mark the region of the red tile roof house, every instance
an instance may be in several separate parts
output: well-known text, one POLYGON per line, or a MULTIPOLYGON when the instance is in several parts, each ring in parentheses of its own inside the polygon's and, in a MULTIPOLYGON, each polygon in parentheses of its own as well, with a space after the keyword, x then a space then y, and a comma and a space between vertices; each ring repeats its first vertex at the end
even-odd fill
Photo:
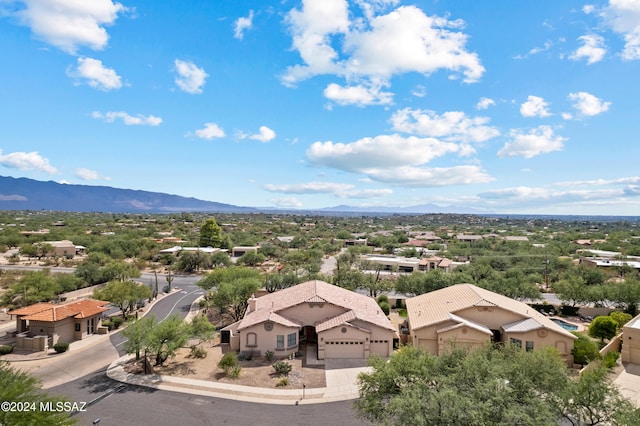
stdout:
POLYGON ((394 327, 379 307, 374 299, 318 280, 313 280, 257 298, 249 298, 249 306, 243 319, 222 329, 222 344, 229 344, 230 350, 249 351, 263 355, 268 351, 273 351, 276 357, 285 357, 298 351, 302 342, 308 345, 317 345, 317 359, 366 359, 373 355, 387 357, 391 355, 393 348, 393 340, 396 335, 394 327))
POLYGON ((63 304, 39 303, 7 312, 16 316, 16 350, 23 351, 44 351, 59 342, 69 343, 76 340, 80 340, 89 335, 96 333, 101 323, 101 315, 109 309, 105 306, 110 302, 86 299, 63 304))

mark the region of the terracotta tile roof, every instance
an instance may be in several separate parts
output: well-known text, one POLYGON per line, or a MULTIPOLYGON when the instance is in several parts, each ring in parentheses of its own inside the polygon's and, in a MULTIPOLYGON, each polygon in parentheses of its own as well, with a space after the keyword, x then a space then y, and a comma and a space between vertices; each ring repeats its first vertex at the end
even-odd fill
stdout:
POLYGON ((52 303, 46 303, 40 302, 42 303, 37 303, 32 305, 16 309, 8 312, 9 315, 29 315, 40 312, 44 310, 49 309, 52 305, 52 303))
MULTIPOLYGON (((86 299, 64 304, 42 304, 36 309, 34 305, 30 306, 34 307, 33 312, 24 314, 14 312, 13 314, 24 315, 23 319, 32 321, 55 322, 71 317, 81 319, 90 317, 108 310, 105 306, 109 304, 109 302, 90 299, 86 299)), ((30 307, 26 307, 25 310, 30 307)))
POLYGON ((532 318, 546 328, 575 339, 575 336, 526 304, 507 297, 470 284, 459 284, 411 298, 405 300, 410 324, 412 329, 418 329, 436 324, 450 319, 450 313, 455 313, 474 306, 495 306, 520 315, 523 319, 532 318))
POLYGON ((319 280, 313 280, 260 297, 255 300, 256 308, 253 312, 248 311, 240 322, 238 330, 266 321, 271 313, 278 313, 287 308, 307 303, 327 303, 341 307, 347 310, 353 310, 357 319, 391 330, 394 330, 390 322, 379 307, 374 299, 319 280))

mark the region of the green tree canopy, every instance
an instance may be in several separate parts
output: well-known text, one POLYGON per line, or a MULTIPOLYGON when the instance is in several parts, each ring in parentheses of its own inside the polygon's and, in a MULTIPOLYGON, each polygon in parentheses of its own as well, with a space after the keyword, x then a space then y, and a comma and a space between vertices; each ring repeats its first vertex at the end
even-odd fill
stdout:
POLYGON ((200 227, 199 246, 202 247, 220 247, 222 242, 222 234, 221 229, 214 218, 207 218, 204 224, 200 227))
POLYGON ((127 338, 124 344, 124 349, 127 354, 135 353, 136 360, 139 360, 141 351, 146 350, 149 346, 149 337, 153 329, 157 326, 157 322, 154 316, 146 316, 128 325, 122 332, 123 336, 127 338))
POLYGON ((174 314, 153 326, 149 333, 147 338, 148 346, 155 353, 156 365, 162 365, 170 357, 175 356, 176 351, 186 343, 190 333, 190 327, 180 318, 174 314))
POLYGON ((593 320, 589 326, 588 332, 590 336, 601 339, 602 340, 606 339, 608 340, 612 338, 616 335, 618 327, 618 323, 610 316, 598 316, 593 320))
POLYGON ((105 287, 94 291, 93 297, 99 300, 109 301, 120 309, 123 317, 126 317, 127 313, 134 308, 137 302, 143 299, 147 299, 151 297, 151 289, 146 285, 130 281, 110 281, 105 287))
POLYGON ((0 424, 5 425, 40 425, 63 426, 76 424, 70 416, 69 412, 61 412, 40 410, 40 403, 50 403, 55 404, 59 402, 69 402, 68 399, 58 396, 52 396, 42 391, 38 380, 24 371, 15 370, 4 361, 0 361, 0 401, 5 402, 27 403, 34 404, 35 409, 10 411, 11 410, 0 410, 0 424))
POLYGON ((208 296, 209 300, 219 309, 221 313, 229 313, 232 319, 235 321, 239 320, 244 314, 248 305, 248 300, 255 292, 261 288, 263 280, 259 272, 249 268, 241 267, 229 267, 231 268, 218 269, 213 271, 197 283, 197 285, 207 290, 215 288, 208 296))

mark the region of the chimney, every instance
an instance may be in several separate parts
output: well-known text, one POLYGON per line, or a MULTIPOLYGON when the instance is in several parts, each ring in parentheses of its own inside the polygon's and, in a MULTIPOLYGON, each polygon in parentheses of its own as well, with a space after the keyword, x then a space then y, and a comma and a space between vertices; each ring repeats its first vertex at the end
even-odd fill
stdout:
POLYGON ((252 294, 251 298, 248 299, 248 307, 247 311, 248 313, 252 312, 256 310, 257 300, 257 298, 252 294))

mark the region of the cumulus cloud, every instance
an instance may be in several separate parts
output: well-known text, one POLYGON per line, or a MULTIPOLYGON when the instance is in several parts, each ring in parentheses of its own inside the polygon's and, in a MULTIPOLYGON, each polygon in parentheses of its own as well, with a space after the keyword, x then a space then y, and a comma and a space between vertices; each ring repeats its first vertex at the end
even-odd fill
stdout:
POLYGON ((640 59, 640 2, 633 0, 610 0, 608 6, 604 8, 602 13, 606 25, 610 27, 613 31, 621 35, 625 41, 625 45, 621 54, 622 58, 626 60, 636 60, 640 59))
POLYGON ((316 142, 307 149, 306 156, 310 163, 317 166, 325 166, 348 172, 364 174, 369 180, 397 185, 418 186, 427 187, 488 182, 493 179, 483 170, 476 165, 434 168, 426 167, 427 162, 450 153, 463 153, 465 147, 455 143, 443 141, 432 138, 405 137, 395 134, 361 139, 352 143, 316 142))
POLYGON ((174 62, 176 75, 175 82, 178 87, 185 92, 192 94, 198 94, 202 93, 208 75, 204 70, 204 69, 197 66, 192 62, 176 59, 174 62))
POLYGON ((82 180, 88 180, 86 181, 95 180, 110 180, 110 178, 101 176, 98 172, 90 169, 84 168, 78 168, 75 172, 75 176, 82 180))
POLYGON ((286 184, 279 185, 271 184, 264 184, 263 188, 271 192, 294 194, 331 194, 340 198, 376 198, 392 194, 394 192, 390 189, 364 189, 366 190, 355 189, 355 186, 351 184, 328 182, 306 182, 308 183, 286 184))
POLYGON ((570 93, 568 97, 570 100, 574 101, 573 107, 585 116, 594 116, 606 112, 609 108, 612 102, 606 102, 587 92, 577 92, 575 93, 570 93))
POLYGON ((475 165, 466 165, 462 166, 429 168, 408 166, 382 169, 371 169, 367 170, 368 176, 377 181, 385 183, 405 186, 424 187, 436 187, 456 185, 465 185, 492 182, 494 180, 487 172, 480 167, 475 165))
POLYGON ((441 115, 436 114, 434 111, 405 108, 394 113, 391 119, 394 130, 406 133, 414 134, 422 136, 444 138, 449 141, 478 142, 483 142, 499 135, 499 131, 496 128, 485 125, 490 121, 488 117, 467 117, 463 112, 457 111, 446 112, 441 115))
POLYGON ((192 136, 208 140, 212 140, 216 138, 222 138, 226 136, 224 130, 215 123, 205 123, 205 127, 197 130, 192 133, 188 133, 187 136, 192 136))
POLYGON ((607 51, 604 45, 604 38, 598 35, 585 35, 578 38, 578 40, 584 44, 568 57, 573 60, 579 60, 583 58, 587 58, 587 64, 592 64, 601 61, 607 51))
POLYGON ((391 104, 393 100, 393 93, 383 91, 380 86, 363 85, 347 86, 346 87, 335 83, 330 83, 325 89, 323 94, 328 99, 340 105, 354 105, 359 106, 391 104))
POLYGON ((520 111, 521 115, 525 117, 547 117, 552 114, 548 111, 548 103, 541 97, 531 95, 527 97, 527 101, 521 104, 520 111))
POLYGON ((542 125, 524 134, 521 130, 513 129, 510 134, 511 138, 498 153, 498 157, 518 157, 531 158, 538 155, 562 150, 567 139, 559 136, 555 135, 553 130, 550 126, 542 125))
POLYGON ((242 40, 244 35, 244 32, 251 29, 253 25, 252 21, 254 16, 253 10, 250 10, 248 17, 241 17, 237 19, 234 23, 234 38, 242 40))
POLYGON ((299 208, 303 207, 303 203, 295 197, 288 197, 284 198, 269 199, 268 202, 277 207, 284 208, 299 208))
POLYGON ((76 84, 81 84, 80 80, 84 80, 90 87, 104 91, 108 91, 122 88, 121 77, 117 74, 115 70, 104 66, 100 60, 89 58, 77 58, 77 68, 68 70, 68 75, 76 79, 79 82, 76 84))
POLYGON ((309 147, 306 153, 307 158, 312 164, 330 167, 352 172, 365 172, 370 169, 399 167, 410 165, 420 165, 449 153, 459 152, 459 146, 454 143, 444 142, 433 138, 403 137, 399 135, 382 135, 371 138, 364 138, 352 143, 316 142, 309 147))
POLYGON ((28 200, 26 196, 14 194, 10 195, 0 194, 0 201, 26 201, 28 200))
POLYGON ((490 106, 494 106, 496 103, 493 99, 485 97, 482 97, 476 105, 476 109, 481 110, 485 110, 489 108, 490 106))
POLYGON ((294 8, 287 15, 286 19, 292 38, 292 48, 300 54, 302 63, 287 68, 281 79, 284 85, 293 86, 302 81, 317 75, 334 75, 346 78, 349 84, 345 87, 331 86, 335 99, 360 99, 354 104, 363 104, 367 98, 376 103, 387 102, 387 98, 372 95, 372 90, 363 90, 387 85, 393 75, 415 72, 427 75, 440 70, 450 71, 455 75, 461 75, 465 82, 474 82, 480 79, 484 71, 477 54, 466 50, 467 36, 461 30, 464 22, 435 16, 429 16, 416 6, 401 6, 385 14, 384 9, 397 5, 397 1, 354 2, 364 10, 364 17, 349 19, 352 15, 347 0, 306 0, 300 9, 294 8), (354 88, 359 90, 345 90, 354 88))
POLYGON ((101 119, 108 123, 112 123, 116 121, 116 119, 121 119, 125 125, 141 125, 158 126, 163 122, 162 118, 151 115, 145 116, 140 114, 133 116, 123 111, 115 111, 103 113, 94 110, 92 117, 97 119, 101 119))
POLYGON ((275 139, 276 135, 275 131, 266 126, 260 126, 259 133, 247 136, 241 133, 241 138, 248 138, 252 140, 256 140, 265 143, 275 139))
POLYGON ((109 36, 105 27, 114 24, 119 14, 127 10, 122 4, 108 0, 79 1, 75 0, 21 0, 25 7, 15 13, 22 24, 29 27, 37 38, 57 47, 70 54, 75 54, 80 46, 85 46, 95 50, 101 50, 108 44, 109 36))
POLYGON ((23 170, 33 170, 43 172, 49 174, 56 174, 58 173, 57 169, 50 164, 48 159, 43 157, 37 152, 15 152, 4 155, 0 149, 0 166, 8 168, 23 170))

